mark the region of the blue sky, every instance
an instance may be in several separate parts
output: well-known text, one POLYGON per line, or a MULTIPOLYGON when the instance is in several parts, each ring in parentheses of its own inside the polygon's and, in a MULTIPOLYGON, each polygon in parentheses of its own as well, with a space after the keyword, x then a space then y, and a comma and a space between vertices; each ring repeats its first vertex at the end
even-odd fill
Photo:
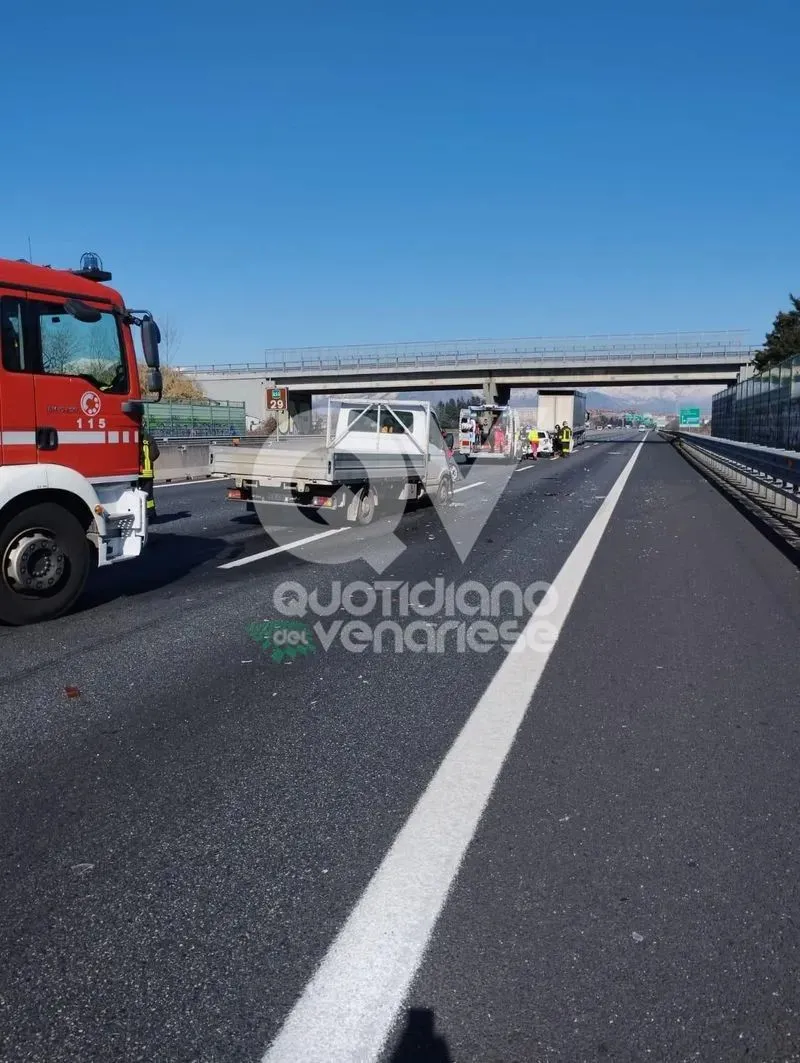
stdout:
POLYGON ((796 134, 800 76, 796 60, 800 6, 787 0, 706 2, 639 3, 433 2, 279 4, 90 3, 67 9, 43 0, 29 17, 19 10, 4 15, 5 164, 0 175, 4 256, 26 256, 29 235, 35 260, 70 265, 87 248, 99 251, 130 305, 150 307, 181 331, 178 364, 255 358, 267 347, 475 337, 744 328, 762 336, 790 290, 798 290, 800 143, 796 134))

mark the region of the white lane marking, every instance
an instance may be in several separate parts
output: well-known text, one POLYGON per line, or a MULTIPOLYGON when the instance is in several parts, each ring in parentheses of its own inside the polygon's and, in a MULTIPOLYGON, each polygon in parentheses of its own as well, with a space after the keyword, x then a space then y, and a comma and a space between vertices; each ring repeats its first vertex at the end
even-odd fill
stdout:
POLYGON ((195 484, 212 482, 225 483, 233 477, 210 477, 201 479, 193 480, 177 481, 168 483, 154 484, 155 489, 181 487, 191 486, 195 484))
POLYGON ((242 566, 310 543, 351 529, 343 527, 330 529, 296 541, 232 561, 218 566, 218 568, 225 570, 242 566))
POLYGON ((538 458, 536 462, 531 462, 530 464, 520 468, 515 469, 514 472, 515 473, 525 472, 537 467, 538 462, 538 458))
POLYGON ((436 922, 551 653, 642 447, 638 446, 555 579, 553 598, 534 612, 513 651, 507 655, 315 973, 264 1056, 261 1063, 372 1063, 378 1058, 425 951, 436 922), (545 616, 558 632, 551 645, 530 649, 526 641, 535 635, 536 625, 545 616))
POLYGON ((485 484, 485 481, 479 481, 457 488, 453 489, 453 494, 465 491, 485 484))

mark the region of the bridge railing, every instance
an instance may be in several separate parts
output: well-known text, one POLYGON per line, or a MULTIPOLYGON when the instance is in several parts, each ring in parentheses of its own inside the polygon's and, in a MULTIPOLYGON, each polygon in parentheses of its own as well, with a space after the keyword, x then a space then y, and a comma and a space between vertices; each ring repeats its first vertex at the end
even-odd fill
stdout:
POLYGON ((575 363, 616 364, 637 361, 671 361, 683 359, 723 360, 741 364, 751 360, 755 352, 743 330, 734 332, 581 337, 556 339, 536 338, 530 339, 450 341, 340 347, 294 348, 267 350, 262 361, 219 363, 181 367, 183 371, 191 373, 246 373, 263 371, 267 375, 295 372, 380 369, 384 370, 426 368, 434 364, 439 368, 459 368, 525 365, 568 360, 575 363))

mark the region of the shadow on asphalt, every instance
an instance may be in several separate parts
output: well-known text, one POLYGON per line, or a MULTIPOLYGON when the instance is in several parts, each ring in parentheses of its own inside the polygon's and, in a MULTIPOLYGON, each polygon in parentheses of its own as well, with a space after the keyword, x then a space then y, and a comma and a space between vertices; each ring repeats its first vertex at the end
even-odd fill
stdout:
POLYGON ((191 517, 191 511, 187 510, 183 510, 173 513, 159 514, 151 521, 151 525, 155 528, 159 528, 164 525, 191 517))
POLYGON ((159 532, 157 524, 142 556, 132 563, 122 563, 99 569, 92 573, 85 592, 73 612, 80 613, 121 597, 130 597, 158 589, 179 581, 196 568, 218 558, 228 559, 230 544, 222 539, 159 532))
POLYGON ((406 1024, 401 1032, 393 1053, 389 1058, 389 1063, 454 1063, 445 1038, 435 1032, 435 1015, 432 1009, 409 1008, 406 1014, 406 1024))

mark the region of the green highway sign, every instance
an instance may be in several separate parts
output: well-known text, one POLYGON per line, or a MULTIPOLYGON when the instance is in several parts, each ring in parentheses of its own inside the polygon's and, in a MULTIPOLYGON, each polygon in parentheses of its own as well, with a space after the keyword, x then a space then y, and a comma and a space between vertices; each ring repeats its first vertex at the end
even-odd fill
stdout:
POLYGON ((680 427, 701 426, 701 421, 700 412, 699 408, 682 408, 680 411, 680 427))

